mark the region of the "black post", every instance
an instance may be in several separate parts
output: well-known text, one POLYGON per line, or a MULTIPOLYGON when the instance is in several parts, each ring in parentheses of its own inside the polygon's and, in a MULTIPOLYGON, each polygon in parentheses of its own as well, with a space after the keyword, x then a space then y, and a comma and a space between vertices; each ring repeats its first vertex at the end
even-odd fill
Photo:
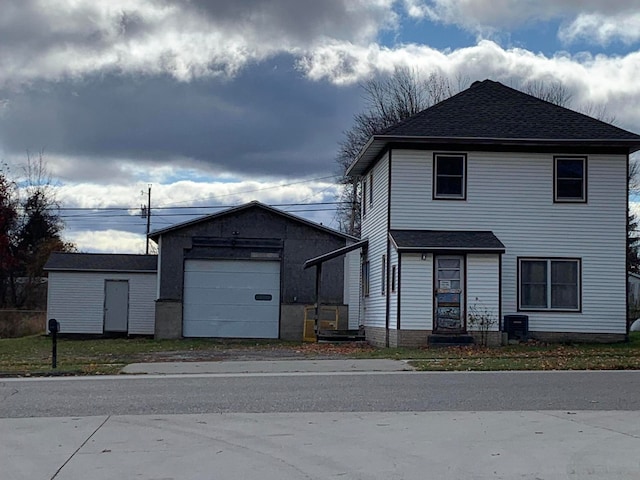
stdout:
POLYGON ((57 334, 59 330, 59 324, 56 319, 50 319, 48 323, 48 328, 51 334, 52 338, 52 369, 57 369, 57 334))
POLYGON ((314 329, 316 336, 316 341, 318 341, 319 328, 320 324, 321 304, 321 289, 322 267, 322 263, 318 263, 316 267, 316 283, 315 287, 316 289, 315 293, 316 297, 315 312, 315 322, 314 329))

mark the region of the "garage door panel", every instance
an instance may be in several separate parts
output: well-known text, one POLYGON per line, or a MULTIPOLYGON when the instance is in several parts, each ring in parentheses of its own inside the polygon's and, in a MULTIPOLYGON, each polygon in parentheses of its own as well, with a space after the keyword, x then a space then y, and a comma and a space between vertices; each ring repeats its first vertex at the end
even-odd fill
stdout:
POLYGON ((236 321, 215 320, 217 321, 197 322, 193 322, 190 326, 190 334, 184 336, 195 337, 239 338, 277 338, 277 331, 274 332, 273 326, 259 321, 251 322, 249 321, 245 322, 246 332, 242 337, 237 336, 238 328, 236 321))
POLYGON ((277 266, 279 272, 279 262, 275 261, 255 261, 211 260, 194 260, 190 259, 185 262, 185 272, 214 272, 237 273, 241 272, 272 273, 277 266))
POLYGON ((212 286, 215 288, 239 288, 273 287, 274 273, 259 273, 239 272, 235 273, 231 272, 218 272, 191 272, 185 273, 185 288, 194 288, 212 286))
POLYGON ((271 261, 234 261, 186 260, 185 265, 183 311, 183 335, 187 337, 275 338, 279 337, 280 263, 271 261))
POLYGON ((272 290, 260 289, 259 291, 248 289, 242 292, 233 291, 233 289, 222 289, 208 290, 205 288, 200 288, 202 299, 197 305, 218 306, 235 306, 239 307, 246 306, 255 305, 259 307, 270 301, 276 304, 278 299, 278 291, 272 290), (270 297, 272 300, 265 300, 270 297))

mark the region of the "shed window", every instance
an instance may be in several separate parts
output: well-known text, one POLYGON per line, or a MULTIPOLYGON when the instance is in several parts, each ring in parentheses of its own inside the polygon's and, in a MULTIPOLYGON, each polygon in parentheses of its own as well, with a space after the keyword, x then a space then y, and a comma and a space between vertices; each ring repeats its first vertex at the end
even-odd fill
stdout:
POLYGON ((434 159, 434 199, 465 199, 466 195, 466 155, 460 154, 450 155, 452 154, 435 154, 434 159))
POLYGON ((521 310, 565 310, 576 311, 580 309, 580 274, 581 267, 579 259, 520 259, 519 269, 520 275, 520 293, 519 306, 521 310))
POLYGON ((554 193, 555 191, 554 201, 559 202, 586 202, 587 195, 586 188, 586 165, 587 167, 586 157, 554 157, 554 193))

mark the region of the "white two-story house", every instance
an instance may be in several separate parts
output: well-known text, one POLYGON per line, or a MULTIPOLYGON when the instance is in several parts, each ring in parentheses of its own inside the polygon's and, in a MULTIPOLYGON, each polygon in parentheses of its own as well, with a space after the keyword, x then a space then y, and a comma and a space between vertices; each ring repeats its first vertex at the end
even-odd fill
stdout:
POLYGON ((529 336, 545 340, 619 341, 626 338, 626 254, 629 154, 640 149, 640 136, 576 112, 552 104, 487 79, 370 138, 347 174, 360 178, 362 187, 362 217, 361 270, 356 272, 360 285, 359 323, 365 327, 367 340, 375 345, 410 346, 427 344, 431 336, 477 334, 471 317, 489 318, 495 342, 507 315, 527 315, 529 336))

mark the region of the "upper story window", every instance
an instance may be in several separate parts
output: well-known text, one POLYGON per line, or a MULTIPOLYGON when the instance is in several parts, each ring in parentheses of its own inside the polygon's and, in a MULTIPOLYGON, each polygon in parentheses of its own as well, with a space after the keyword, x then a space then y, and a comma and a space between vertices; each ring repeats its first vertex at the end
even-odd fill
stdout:
POLYGON ((369 178, 369 195, 368 202, 369 200, 369 205, 372 206, 373 202, 373 173, 370 173, 369 178))
POLYGON ((555 310, 580 311, 580 277, 581 265, 579 259, 519 259, 519 310, 555 310))
POLYGON ((554 202, 587 202, 587 161, 586 157, 554 157, 554 202))
POLYGON ((434 172, 433 199, 447 199, 464 200, 466 197, 466 154, 434 154, 434 172))

